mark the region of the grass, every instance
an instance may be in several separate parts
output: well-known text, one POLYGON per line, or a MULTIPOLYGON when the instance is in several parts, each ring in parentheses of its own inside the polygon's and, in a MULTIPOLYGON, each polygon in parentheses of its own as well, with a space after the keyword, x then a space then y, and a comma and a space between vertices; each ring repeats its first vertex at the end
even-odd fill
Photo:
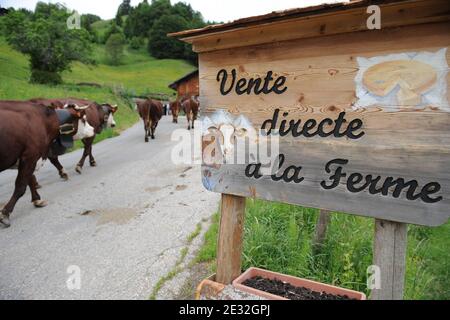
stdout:
MULTIPOLYGON (((326 240, 320 254, 313 256, 311 243, 319 210, 284 204, 249 199, 247 203, 243 257, 243 270, 254 266, 365 292, 370 293, 366 286, 367 269, 372 263, 372 252, 374 223, 372 219, 337 213, 333 213, 326 240)), ((450 299, 450 223, 437 228, 429 228, 409 225, 408 238, 407 262, 405 299, 450 299)), ((214 261, 216 254, 220 215, 215 213, 212 225, 205 235, 205 241, 196 258, 196 262, 209 262, 214 261)))
POLYGON ((168 85, 196 68, 182 60, 164 59, 160 60, 150 57, 144 49, 138 50, 127 50, 121 65, 117 66, 110 66, 105 64, 107 60, 102 46, 96 45, 94 49, 94 56, 100 63, 96 66, 90 66, 75 62, 72 72, 66 72, 64 75, 64 80, 71 83, 92 82, 106 86, 115 87, 122 86, 127 88, 134 95, 145 95, 148 93, 155 93, 173 94, 172 90, 168 88, 168 85))
POLYGON ((185 261, 186 258, 189 251, 189 247, 196 238, 200 235, 202 228, 202 224, 198 223, 194 231, 190 234, 188 236, 186 240, 186 246, 182 248, 180 252, 180 256, 176 262, 174 267, 164 276, 160 278, 154 287, 151 294, 149 298, 151 300, 156 300, 158 294, 165 284, 169 281, 173 279, 173 278, 184 270, 184 266, 183 268, 182 265, 185 261))
MULTIPOLYGON (((174 94, 167 86, 172 82, 195 68, 182 60, 157 60, 151 57, 143 50, 127 50, 122 65, 118 66, 111 66, 104 64, 106 60, 103 46, 95 45, 93 55, 98 65, 86 65, 79 63, 74 63, 71 70, 63 73, 64 85, 54 86, 41 85, 29 83, 30 75, 28 57, 12 49, 6 42, 4 38, 0 36, 0 100, 23 100, 40 97, 47 98, 60 98, 71 97, 89 99, 100 103, 105 102, 119 105, 119 110, 116 116, 117 128, 113 130, 106 130, 96 137, 96 142, 112 137, 137 122, 138 116, 124 96, 145 95, 149 93, 155 93, 174 94), (81 86, 76 85, 82 82, 101 84, 101 88, 81 86)), ((78 141, 76 147, 82 146, 78 141)))

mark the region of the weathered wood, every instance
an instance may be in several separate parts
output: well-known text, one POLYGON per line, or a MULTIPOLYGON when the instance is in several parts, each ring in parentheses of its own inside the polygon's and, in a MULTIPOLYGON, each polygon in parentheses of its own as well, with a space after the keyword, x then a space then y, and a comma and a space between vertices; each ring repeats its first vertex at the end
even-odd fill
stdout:
POLYGON ((219 232, 217 258, 217 266, 216 281, 223 284, 229 284, 241 274, 241 260, 242 252, 243 230, 245 210, 245 198, 226 194, 222 194, 220 227, 219 232))
MULTIPOLYGON (((370 15, 366 12, 368 5, 332 12, 312 12, 308 15, 273 22, 269 21, 262 21, 259 25, 243 26, 232 31, 227 30, 214 32, 206 29, 204 33, 198 32, 189 34, 185 32, 172 35, 193 44, 193 50, 200 53, 233 48, 251 46, 290 40, 334 35, 359 31, 367 31, 367 20, 370 15)), ((380 4, 382 15, 381 25, 382 29, 393 28, 393 27, 445 21, 450 20, 450 15, 444 8, 450 6, 447 0, 413 0, 404 2, 380 4)))
MULTIPOLYGON (((212 191, 270 200, 356 214, 393 221, 432 226, 436 226, 448 222, 450 201, 450 171, 448 165, 450 161, 450 114, 443 105, 433 104, 421 108, 396 106, 388 107, 374 106, 355 110, 354 106, 358 99, 355 95, 355 78, 359 70, 358 57, 370 58, 376 56, 385 56, 393 53, 434 52, 450 46, 449 21, 364 32, 359 32, 275 43, 200 53, 200 88, 202 116, 210 116, 219 110, 229 111, 233 116, 244 115, 258 130, 264 121, 271 118, 275 109, 280 109, 280 113, 289 112, 286 121, 315 119, 318 123, 326 118, 335 118, 345 110, 347 122, 357 118, 363 121, 364 136, 359 140, 314 137, 310 138, 286 136, 280 140, 280 152, 286 155, 285 167, 292 165, 301 166, 305 180, 299 184, 276 182, 265 176, 258 180, 244 177, 245 165, 222 165, 217 171, 218 183, 212 184, 212 191), (349 193, 344 180, 334 190, 322 190, 319 184, 331 176, 324 169, 328 161, 339 158, 348 159, 349 163, 345 169, 348 175, 355 172, 367 175, 415 180, 422 186, 430 182, 440 182, 443 201, 431 204, 418 200, 405 200, 405 191, 398 197, 368 194, 369 192, 349 193), (272 69, 274 78, 281 75, 286 77, 288 90, 282 94, 238 95, 233 91, 225 96, 220 93, 217 75, 220 69, 237 70, 238 77, 253 77, 262 76, 272 69)), ((450 100, 450 86, 447 80, 447 100, 450 100)), ((445 56, 450 62, 450 49, 445 56)))
POLYGON ((404 287, 406 263, 407 239, 407 224, 393 222, 382 220, 376 220, 375 225, 374 252, 373 263, 380 268, 381 288, 372 290, 371 300, 402 300, 404 293, 404 287))
POLYGON ((321 249, 322 248, 326 238, 327 230, 331 220, 331 212, 326 210, 320 210, 318 220, 316 226, 315 232, 315 236, 313 242, 313 250, 315 254, 319 253, 321 249))

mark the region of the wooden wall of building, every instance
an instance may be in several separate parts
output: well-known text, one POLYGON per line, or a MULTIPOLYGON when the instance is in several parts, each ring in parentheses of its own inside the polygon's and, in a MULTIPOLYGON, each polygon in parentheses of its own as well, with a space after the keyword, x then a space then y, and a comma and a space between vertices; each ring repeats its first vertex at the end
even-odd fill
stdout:
POLYGON ((180 98, 186 96, 198 96, 199 94, 199 78, 198 74, 183 82, 179 84, 177 90, 178 94, 178 98, 180 98))

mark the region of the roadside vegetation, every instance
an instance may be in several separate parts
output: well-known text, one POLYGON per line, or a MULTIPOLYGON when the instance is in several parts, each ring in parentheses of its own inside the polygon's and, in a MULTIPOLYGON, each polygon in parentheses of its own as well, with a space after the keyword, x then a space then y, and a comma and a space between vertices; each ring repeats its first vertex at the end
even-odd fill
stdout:
MULTIPOLYGON (((372 256, 374 224, 372 219, 337 213, 333 213, 325 242, 320 253, 313 255, 312 241, 319 210, 284 204, 248 199, 246 209, 243 260, 243 270, 253 266, 361 291, 370 294, 366 287, 367 269, 372 263, 372 256)), ((408 245, 405 299, 450 299, 450 228, 449 224, 436 228, 409 226, 408 235, 408 245)), ((209 262, 214 272, 220 216, 216 213, 212 219, 212 225, 205 235, 204 245, 199 251, 196 258, 197 263, 209 262)))

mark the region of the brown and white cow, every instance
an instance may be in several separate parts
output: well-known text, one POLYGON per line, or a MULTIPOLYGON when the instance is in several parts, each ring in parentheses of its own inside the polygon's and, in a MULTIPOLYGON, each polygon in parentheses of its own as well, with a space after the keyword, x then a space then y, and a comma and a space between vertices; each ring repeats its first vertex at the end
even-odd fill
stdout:
POLYGON ((183 101, 182 104, 182 108, 184 111, 186 115, 188 123, 188 130, 193 129, 194 129, 194 124, 197 119, 199 111, 199 103, 196 97, 189 97, 183 101))
POLYGON ((161 102, 156 100, 148 99, 144 101, 137 101, 137 106, 138 112, 144 123, 145 135, 145 142, 149 142, 149 135, 153 139, 155 139, 155 133, 158 123, 161 119, 163 114, 163 106, 161 102))
POLYGON ((178 119, 179 113, 181 109, 181 103, 178 99, 170 103, 170 108, 172 115, 173 119, 173 123, 178 123, 178 119))
MULTIPOLYGON (((86 158, 89 157, 90 165, 94 167, 96 163, 92 153, 92 146, 95 139, 96 135, 101 133, 103 129, 116 127, 116 123, 114 119, 114 115, 118 108, 116 105, 111 105, 106 103, 102 104, 99 104, 95 102, 84 99, 71 98, 61 99, 39 99, 31 99, 30 101, 40 103, 52 105, 58 108, 63 108, 68 105, 73 104, 87 106, 86 113, 87 122, 94 128, 95 133, 93 137, 82 139, 84 146, 84 150, 83 155, 76 167, 76 171, 81 174, 84 163, 86 158)), ((68 181, 68 176, 58 158, 58 154, 52 153, 49 156, 50 162, 56 167, 61 178, 68 181)))
POLYGON ((89 162, 91 167, 95 167, 97 165, 96 161, 93 156, 92 152, 92 148, 96 135, 101 133, 104 129, 109 128, 113 128, 117 125, 114 119, 114 115, 118 109, 117 105, 111 105, 107 103, 101 104, 96 103, 92 103, 86 110, 86 114, 87 120, 90 125, 94 127, 95 133, 93 137, 82 139, 84 146, 84 151, 82 157, 78 163, 76 167, 76 171, 81 174, 84 163, 86 158, 89 157, 89 162))
POLYGON ((15 184, 15 190, 10 200, 0 212, 0 226, 10 227, 9 217, 17 202, 25 193, 27 186, 31 188, 32 202, 38 208, 46 205, 37 192, 37 183, 34 174, 39 160, 45 160, 48 156, 49 150, 51 145, 63 131, 69 135, 78 135, 82 137, 90 137, 94 135, 94 129, 87 123, 84 109, 74 104, 67 107, 63 110, 57 110, 52 106, 20 101, 0 101, 0 172, 17 167, 18 173, 15 184))

